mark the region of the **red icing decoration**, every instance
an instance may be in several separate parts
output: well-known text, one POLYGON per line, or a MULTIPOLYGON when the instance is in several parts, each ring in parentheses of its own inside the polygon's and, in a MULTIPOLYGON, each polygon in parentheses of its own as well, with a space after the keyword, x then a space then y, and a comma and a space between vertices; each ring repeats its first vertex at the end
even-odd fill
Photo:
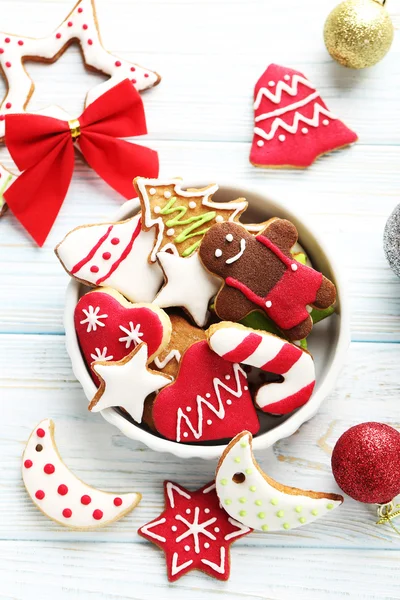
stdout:
POLYGON ((143 537, 159 546, 165 554, 169 582, 175 581, 193 569, 198 569, 210 576, 224 581, 228 580, 230 573, 230 544, 253 530, 235 523, 221 507, 212 482, 193 493, 178 484, 166 481, 164 484, 165 510, 152 521, 141 527, 137 532, 143 537))
POLYGON ((39 490, 35 493, 35 497, 39 500, 40 500, 44 499, 45 495, 44 491, 40 490, 39 490))
POLYGON ((5 39, 5 43, 10 43, 10 41, 11 41, 9 37, 6 37, 5 39))
POLYGON ((135 79, 131 79, 131 82, 134 84, 136 84, 137 80, 135 79))
POLYGON ((385 424, 374 422, 366 422, 350 428, 338 440, 332 453, 332 470, 337 483, 342 490, 351 497, 359 502, 384 504, 394 499, 400 492, 400 432, 385 424))
POLYGON ((122 505, 122 499, 120 497, 116 497, 114 500, 114 505, 118 507, 122 505))
POLYGON ((92 39, 88 39, 88 45, 92 45, 93 43, 92 39))
POLYGON ((2 48, 0 48, 0 54, 3 54, 4 53, 4 49, 2 48))
POLYGON ((94 265, 90 267, 90 271, 94 273, 97 273, 99 271, 99 267, 95 265, 94 265))
POLYGON ((102 258, 105 260, 109 260, 111 257, 111 253, 109 252, 105 252, 102 254, 102 258))
POLYGON ((70 21, 66 24, 68 24, 68 27, 72 27, 73 26, 73 22, 70 21))
POLYGON ((271 64, 258 81, 255 87, 254 100, 260 99, 259 106, 255 108, 255 127, 272 139, 267 139, 255 131, 250 156, 251 163, 260 166, 282 166, 305 167, 310 166, 318 156, 357 141, 357 135, 343 124, 339 119, 335 119, 329 114, 324 114, 328 109, 318 93, 314 88, 300 80, 296 86, 297 77, 305 78, 303 74, 298 71, 277 65, 271 64), (261 88, 265 88, 267 92, 275 96, 276 102, 271 99, 267 94, 260 93, 261 88), (294 133, 288 132, 278 119, 294 129, 294 133), (306 120, 300 120, 296 128, 297 118, 296 113, 306 120), (273 114, 267 117, 257 121, 257 117, 273 114), (329 126, 324 126, 324 120, 329 120, 329 126), (278 124, 275 134, 271 137, 273 131, 278 124), (314 126, 306 119, 313 120, 314 126), (286 86, 293 92, 290 94, 286 86), (305 127, 308 132, 302 132, 305 127), (268 85, 274 81, 274 85, 268 85), (322 113, 317 112, 322 109, 322 113))
POLYGON ((55 471, 55 466, 49 463, 44 466, 44 472, 49 475, 53 474, 55 471))
POLYGON ((135 70, 135 67, 132 66, 130 69, 131 72, 135 72, 136 68, 135 70))
POLYGON ((60 39, 61 37, 61 33, 57 33, 56 36, 57 39, 60 39))
POLYGON ((146 72, 144 75, 145 78, 148 78, 149 76, 148 72, 147 74, 146 72))
POLYGON ((120 67, 122 63, 120 63, 122 62, 118 60, 115 62, 115 66, 118 67, 120 67))
POLYGON ((111 244, 116 245, 118 245, 120 242, 119 238, 112 238, 111 240, 111 244))
POLYGON ((78 8, 78 13, 82 13, 83 12, 83 8, 79 7, 81 8, 78 8))
POLYGON ((103 512, 101 510, 97 509, 93 511, 93 518, 96 520, 101 520, 103 516, 103 512))
POLYGON ((84 505, 89 505, 91 502, 91 497, 88 495, 83 495, 81 498, 81 503, 84 505))
MULTIPOLYGON (((107 239, 113 228, 111 224, 105 233, 99 240, 86 256, 73 267, 71 271, 72 275, 76 273, 86 264, 90 261, 104 242, 107 239)), ((110 241, 113 243, 113 240, 110 241)))
POLYGON ((63 514, 64 518, 70 518, 72 515, 72 510, 68 508, 67 508, 62 511, 62 516, 63 514))
POLYGON ((23 40, 18 40, 18 45, 23 46, 24 44, 23 40))
MULTIPOLYGON (((96 348, 101 350, 106 347, 108 356, 112 356, 114 361, 120 360, 131 352, 134 347, 133 343, 126 349, 126 342, 120 342, 119 338, 128 336, 125 332, 119 328, 121 326, 131 331, 130 322, 134 326, 140 325, 139 332, 143 334, 139 341, 147 343, 149 356, 156 353, 163 340, 163 326, 158 314, 148 307, 124 307, 112 295, 98 291, 94 291, 83 296, 79 301, 75 309, 75 327, 81 349, 87 365, 90 366, 94 359, 91 355, 96 355, 96 348), (100 319, 105 327, 98 326, 95 330, 87 331, 87 323, 80 324, 86 318, 83 310, 89 310, 89 306, 100 308, 98 315, 106 314, 108 318, 100 319)), ((91 370, 91 375, 94 382, 99 386, 99 380, 91 370)))
MULTIPOLYGON (((68 122, 37 114, 14 114, 6 116, 6 144, 14 161, 22 173, 6 191, 4 197, 12 212, 39 245, 43 245, 60 209, 69 187, 74 168, 74 143, 68 122)), ((145 147, 128 142, 119 138, 141 135, 147 132, 143 103, 139 94, 127 79, 108 90, 87 107, 79 118, 80 127, 79 148, 84 158, 93 170, 114 189, 127 199, 132 197, 132 180, 138 175, 146 177, 156 177, 158 173, 158 158, 157 153, 145 147)))
POLYGON ((58 491, 57 489, 59 495, 64 496, 68 493, 68 488, 65 484, 61 484, 60 486, 59 484, 58 491))
POLYGON ((36 432, 38 437, 42 438, 45 437, 45 432, 42 428, 38 428, 37 432, 36 432))
POLYGON ((85 24, 82 26, 83 30, 87 30, 88 29, 88 25, 86 24, 85 24))
POLYGON ((247 378, 239 371, 237 375, 240 386, 237 386, 234 365, 220 357, 209 348, 207 341, 203 340, 192 345, 184 354, 176 381, 160 391, 155 400, 153 407, 153 418, 156 429, 166 438, 183 442, 201 442, 207 440, 217 440, 234 437, 238 433, 246 429, 254 434, 258 432, 260 425, 253 404, 250 392, 243 387, 247 385, 247 378), (214 386, 213 382, 216 377, 222 383, 214 386), (215 387, 219 390, 221 405, 219 403, 215 387), (241 396, 237 397, 232 393, 241 390, 241 396), (202 409, 199 413, 199 396, 205 401, 200 401, 202 409), (192 429, 201 435, 195 436, 192 429), (224 386, 229 387, 231 391, 227 391, 224 386), (212 406, 213 411, 206 403, 212 406))
POLYGON ((12 105, 10 102, 7 102, 5 106, 7 108, 5 109, 10 109, 12 105))
MULTIPOLYGON (((135 231, 134 231, 128 244, 118 259, 118 260, 113 263, 109 271, 102 277, 97 280, 95 284, 99 285, 108 279, 111 275, 127 257, 130 253, 132 249, 134 243, 141 231, 141 220, 139 220, 136 227, 135 231)), ((117 240, 119 244, 119 238, 112 238, 117 240)), ((110 241, 113 243, 113 240, 110 241)))
POLYGON ((11 63, 12 62, 6 62, 5 64, 7 68, 10 68, 12 66, 11 63))
POLYGON ((29 469, 30 468, 33 466, 33 462, 31 460, 27 459, 28 460, 25 460, 24 464, 25 468, 29 469))
POLYGON ((5 117, 4 115, 0 115, 0 121, 2 121, 6 118, 5 117))

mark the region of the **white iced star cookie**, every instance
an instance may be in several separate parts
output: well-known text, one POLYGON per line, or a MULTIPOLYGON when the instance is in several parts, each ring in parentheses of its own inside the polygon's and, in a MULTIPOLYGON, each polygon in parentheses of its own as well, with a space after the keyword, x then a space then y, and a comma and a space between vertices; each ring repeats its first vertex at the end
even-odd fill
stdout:
POLYGON ((266 532, 289 530, 308 524, 325 515, 342 504, 343 497, 336 494, 308 491, 283 485, 275 481, 262 471, 256 462, 252 453, 252 435, 247 431, 243 431, 234 438, 224 451, 217 467, 216 476, 216 491, 222 506, 230 516, 250 528, 266 532))
POLYGON ((4 214, 7 208, 7 205, 3 197, 4 193, 10 186, 17 177, 17 175, 15 175, 6 169, 4 166, 0 165, 0 218, 4 214))
POLYGON ((157 258, 164 272, 166 282, 164 286, 155 298, 154 303, 162 308, 171 307, 183 307, 199 327, 205 326, 209 315, 208 309, 209 303, 218 291, 220 284, 219 280, 205 270, 200 261, 197 251, 187 258, 183 258, 176 254, 172 254, 168 252, 158 252, 157 258))
MULTIPOLYGON (((24 62, 25 56, 39 62, 54 63, 75 40, 79 42, 85 66, 89 69, 109 75, 109 79, 94 87, 88 92, 85 103, 86 107, 113 86, 128 78, 138 91, 151 87, 159 83, 161 77, 156 73, 120 58, 105 50, 101 42, 95 7, 94 0, 80 0, 57 29, 47 37, 38 39, 14 34, 0 33, 0 66, 7 83, 7 93, 0 107, 0 137, 4 137, 4 119, 6 114, 24 112, 34 91, 34 84, 25 69, 24 62)), ((49 107, 40 113, 54 117, 55 107, 49 107)))
POLYGON ((89 410, 97 412, 107 408, 121 406, 138 423, 142 422, 143 411, 145 399, 152 393, 162 388, 174 379, 169 376, 163 375, 148 368, 148 352, 146 343, 141 343, 126 357, 118 361, 97 361, 93 363, 92 368, 99 377, 101 384, 89 406, 89 410))

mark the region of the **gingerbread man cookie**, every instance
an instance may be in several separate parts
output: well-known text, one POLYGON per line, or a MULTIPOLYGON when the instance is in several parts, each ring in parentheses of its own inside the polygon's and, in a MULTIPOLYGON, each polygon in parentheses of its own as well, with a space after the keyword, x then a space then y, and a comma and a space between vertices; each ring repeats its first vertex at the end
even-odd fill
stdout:
POLYGON ((307 310, 308 306, 323 309, 332 305, 336 298, 336 290, 334 284, 319 272, 293 259, 291 249, 297 241, 298 234, 296 228, 290 221, 276 218, 270 220, 264 230, 254 237, 242 225, 230 222, 214 225, 204 236, 200 249, 200 258, 204 266, 212 273, 223 279, 223 284, 215 300, 215 311, 221 320, 238 322, 255 309, 264 311, 289 340, 300 340, 308 336, 312 329, 312 320, 307 310))

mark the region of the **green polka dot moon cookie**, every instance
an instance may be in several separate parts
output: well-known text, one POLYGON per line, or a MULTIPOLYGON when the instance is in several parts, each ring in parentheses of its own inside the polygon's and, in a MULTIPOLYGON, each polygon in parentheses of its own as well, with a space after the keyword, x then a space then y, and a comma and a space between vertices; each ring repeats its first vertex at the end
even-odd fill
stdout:
POLYGON ((224 451, 217 467, 216 476, 216 491, 222 505, 232 518, 253 529, 266 532, 288 530, 308 524, 325 515, 342 504, 343 497, 336 494, 308 491, 283 485, 275 481, 260 469, 252 453, 252 436, 249 432, 245 431, 235 437, 224 451))

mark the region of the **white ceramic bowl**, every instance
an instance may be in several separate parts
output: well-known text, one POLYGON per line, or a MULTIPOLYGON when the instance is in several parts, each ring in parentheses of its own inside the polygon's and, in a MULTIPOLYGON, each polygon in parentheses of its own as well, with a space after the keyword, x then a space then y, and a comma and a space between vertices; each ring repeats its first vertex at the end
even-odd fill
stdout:
MULTIPOLYGON (((343 278, 334 261, 327 253, 323 243, 312 229, 290 210, 257 189, 246 187, 227 185, 222 185, 213 199, 225 201, 244 196, 249 202, 249 208, 242 220, 249 222, 261 222, 273 216, 290 219, 298 229, 300 243, 304 247, 312 262, 314 267, 321 271, 337 285, 338 305, 336 313, 328 319, 319 323, 308 338, 309 349, 314 358, 316 367, 316 385, 312 396, 308 403, 292 414, 281 417, 273 417, 261 414, 260 418, 261 424, 260 433, 254 438, 253 447, 256 450, 267 448, 280 439, 290 436, 305 422, 314 416, 325 397, 332 391, 337 377, 343 365, 350 339, 349 328, 349 312, 347 295, 343 278)), ((135 424, 112 407, 101 412, 102 416, 128 437, 142 442, 155 451, 170 452, 181 458, 201 457, 207 459, 213 459, 220 456, 225 446, 224 444, 186 444, 169 441, 135 424)), ((67 350, 71 359, 74 374, 83 387, 86 397, 91 401, 96 391, 96 387, 91 378, 81 353, 74 326, 74 310, 79 298, 89 289, 72 279, 67 289, 64 320, 67 350)), ((122 220, 135 214, 140 206, 138 200, 131 200, 123 205, 115 216, 116 221, 122 220)), ((202 184, 194 183, 189 187, 201 187, 202 184)))

